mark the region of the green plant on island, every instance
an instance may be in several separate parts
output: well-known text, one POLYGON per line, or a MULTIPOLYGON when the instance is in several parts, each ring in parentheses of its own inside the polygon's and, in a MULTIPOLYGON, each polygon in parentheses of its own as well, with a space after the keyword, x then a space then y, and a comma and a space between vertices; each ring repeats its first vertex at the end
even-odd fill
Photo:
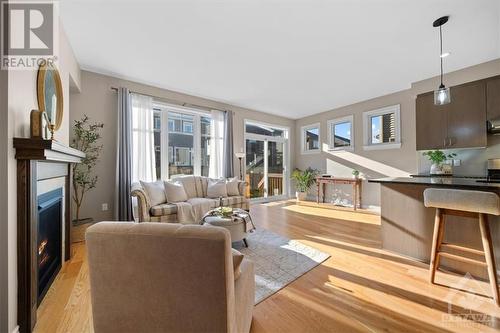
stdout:
POLYGON ((449 159, 452 159, 458 155, 454 153, 447 154, 440 150, 432 150, 423 153, 423 156, 425 156, 434 164, 439 165, 449 159))
POLYGON ((360 172, 358 172, 360 171, 355 169, 352 171, 352 175, 357 178, 358 177, 359 177, 360 172))
POLYGON ((71 145, 71 147, 81 151, 86 154, 81 163, 73 164, 73 175, 72 179, 73 185, 73 194, 72 198, 76 206, 74 222, 80 223, 80 210, 85 194, 96 186, 99 177, 94 173, 94 169, 99 159, 103 146, 99 142, 101 138, 101 129, 105 126, 100 122, 91 123, 88 116, 84 115, 83 119, 75 120, 73 127, 73 139, 71 145))

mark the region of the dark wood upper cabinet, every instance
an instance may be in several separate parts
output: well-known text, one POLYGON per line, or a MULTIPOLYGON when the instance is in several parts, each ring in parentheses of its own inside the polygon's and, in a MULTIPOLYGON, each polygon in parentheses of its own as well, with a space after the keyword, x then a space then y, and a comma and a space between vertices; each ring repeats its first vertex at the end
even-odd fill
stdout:
POLYGON ((472 148, 487 147, 487 119, 492 119, 490 114, 497 114, 500 118, 500 77, 496 77, 451 87, 451 103, 439 106, 434 105, 433 92, 425 93, 417 96, 416 103, 416 132, 417 150, 472 148))
POLYGON ((495 119, 500 118, 500 77, 486 81, 487 99, 487 115, 489 121, 495 119))
POLYGON ((486 147, 487 143, 486 92, 486 86, 484 81, 479 81, 468 84, 456 86, 451 88, 451 95, 452 101, 449 105, 448 120, 447 124, 448 148, 459 148, 486 147))
POLYGON ((433 93, 427 93, 418 96, 416 100, 416 128, 417 150, 424 150, 443 149, 446 143, 447 133, 446 129, 447 127, 447 113, 448 105, 438 106, 440 107, 434 105, 434 97, 433 93))

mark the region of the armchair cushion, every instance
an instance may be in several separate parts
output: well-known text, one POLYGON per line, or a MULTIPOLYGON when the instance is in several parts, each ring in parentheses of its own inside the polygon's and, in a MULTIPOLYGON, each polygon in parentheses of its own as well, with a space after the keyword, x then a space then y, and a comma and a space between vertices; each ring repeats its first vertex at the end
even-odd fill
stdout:
POLYGON ((165 187, 162 180, 158 181, 152 182, 146 182, 140 181, 142 187, 145 191, 149 198, 150 202, 151 205, 154 206, 165 203, 167 199, 165 192, 165 187))
POLYGON ((237 250, 233 248, 231 248, 233 260, 234 278, 235 280, 238 279, 241 274, 241 268, 240 266, 244 258, 244 255, 240 252, 237 250))

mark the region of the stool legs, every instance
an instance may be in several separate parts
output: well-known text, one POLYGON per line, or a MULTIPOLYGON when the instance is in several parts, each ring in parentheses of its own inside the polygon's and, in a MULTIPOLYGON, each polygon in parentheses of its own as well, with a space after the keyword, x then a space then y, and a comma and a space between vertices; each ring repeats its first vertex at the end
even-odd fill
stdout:
POLYGON ((496 267, 490 230, 488 222, 488 216, 485 214, 479 214, 479 221, 482 241, 486 260, 487 264, 488 273, 494 299, 496 304, 500 307, 500 300, 498 286, 496 267))
POLYGON ((431 283, 434 283, 436 269, 439 267, 439 255, 440 247, 442 242, 444 231, 444 215, 442 209, 438 208, 436 210, 433 238, 430 262, 430 276, 429 278, 431 283))

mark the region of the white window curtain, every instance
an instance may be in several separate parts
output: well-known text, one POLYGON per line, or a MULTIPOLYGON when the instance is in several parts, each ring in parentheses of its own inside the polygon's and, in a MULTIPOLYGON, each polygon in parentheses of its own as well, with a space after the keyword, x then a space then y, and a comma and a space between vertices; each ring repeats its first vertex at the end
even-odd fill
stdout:
POLYGON ((224 112, 217 110, 211 110, 211 119, 211 137, 209 150, 210 154, 209 177, 212 178, 219 178, 223 177, 224 173, 223 148, 224 122, 224 112))
POLYGON ((131 94, 132 114, 132 182, 145 181, 153 181, 157 179, 155 169, 154 133, 153 106, 153 100, 151 97, 139 94, 131 94))

